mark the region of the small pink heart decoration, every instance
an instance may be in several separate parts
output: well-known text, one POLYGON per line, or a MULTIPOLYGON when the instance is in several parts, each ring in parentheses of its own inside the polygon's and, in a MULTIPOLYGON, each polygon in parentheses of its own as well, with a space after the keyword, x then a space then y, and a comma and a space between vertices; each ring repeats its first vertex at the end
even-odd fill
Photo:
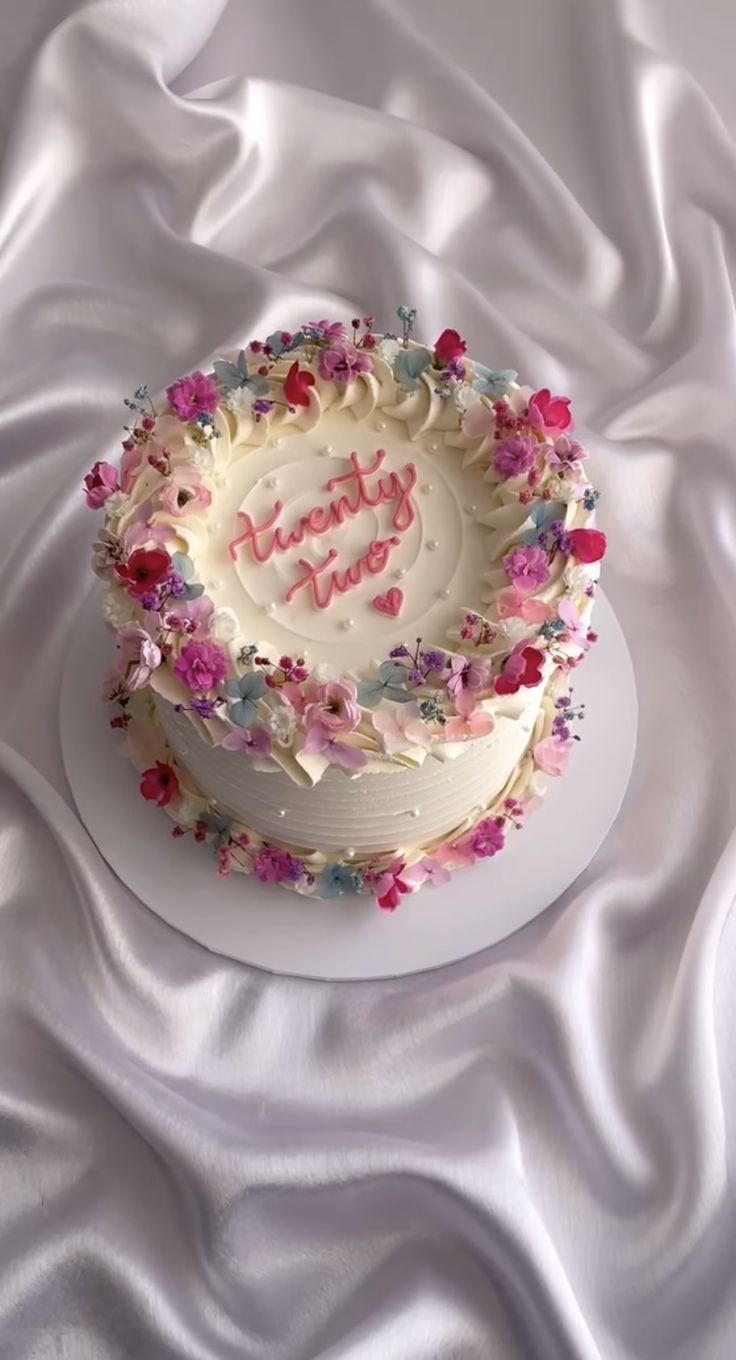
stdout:
POLYGON ((377 612, 392 617, 398 617, 404 600, 403 592, 399 589, 395 587, 391 587, 385 594, 380 594, 373 598, 372 603, 377 612))

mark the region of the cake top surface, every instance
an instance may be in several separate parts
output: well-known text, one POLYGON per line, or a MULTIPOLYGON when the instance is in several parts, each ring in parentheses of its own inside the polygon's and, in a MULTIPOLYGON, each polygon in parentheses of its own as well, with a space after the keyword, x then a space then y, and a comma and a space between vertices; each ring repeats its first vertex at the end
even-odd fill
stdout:
POLYGON ((429 347, 413 341, 414 312, 401 307, 402 334, 376 334, 373 320, 309 323, 294 334, 278 332, 171 384, 162 400, 153 402, 142 387, 127 404, 131 414, 119 470, 99 462, 85 481, 88 504, 105 507, 106 522, 95 549, 95 569, 108 580, 105 614, 117 631, 122 650, 109 686, 131 691, 146 685, 187 712, 206 738, 287 770, 299 781, 313 782, 333 763, 353 775, 378 763, 422 761, 428 751, 450 757, 465 741, 489 735, 497 713, 513 713, 557 669, 575 666, 589 644, 588 618, 605 537, 592 527, 597 497, 585 473, 586 452, 573 436, 569 399, 517 384, 517 375, 468 360, 461 335, 449 328, 429 347))

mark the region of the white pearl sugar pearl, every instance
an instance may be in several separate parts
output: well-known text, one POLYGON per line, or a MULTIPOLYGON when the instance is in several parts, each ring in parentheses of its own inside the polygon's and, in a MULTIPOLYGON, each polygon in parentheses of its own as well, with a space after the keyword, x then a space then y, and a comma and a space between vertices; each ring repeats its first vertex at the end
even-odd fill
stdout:
POLYGON ((428 551, 435 551, 439 546, 439 541, 435 539, 427 541, 426 547, 428 551))
POLYGON ((341 627, 344 631, 348 631, 355 627, 355 620, 351 618, 346 618, 341 622, 341 627))
POLYGON ((403 579, 406 575, 406 568, 398 568, 394 573, 395 579, 403 579))
POLYGON ((377 422, 376 428, 380 431, 385 431, 386 427, 386 422, 382 420, 377 422))
POLYGON ((330 456, 333 451, 333 447, 329 445, 325 445, 319 451, 321 456, 330 456))
POLYGON ((264 611, 268 614, 272 614, 275 612, 276 606, 273 602, 267 602, 263 607, 264 611))
POLYGON ((273 441, 274 445, 281 445, 283 442, 283 437, 281 436, 277 436, 273 441))
POLYGON ((431 494, 434 490, 434 485, 431 483, 426 483, 422 485, 421 490, 424 494, 431 494))
POLYGON ((222 579, 214 579, 209 582, 209 589, 221 589, 223 584, 222 579))
POLYGON ((355 848, 351 847, 347 847, 345 851, 345 859, 351 860, 355 858, 356 852, 355 848))
POLYGON ((409 815, 412 819, 416 819, 419 817, 420 813, 418 808, 414 808, 410 810, 409 815))
POLYGON ((428 452, 434 453, 438 451, 439 445, 435 442, 431 442, 428 446, 428 452))
POLYGON ((279 479, 275 476, 269 476, 266 480, 265 484, 268 488, 272 489, 278 487, 279 483, 279 479))
POLYGON ((447 587, 443 587, 437 592, 439 597, 443 599, 449 599, 452 591, 447 587))
POLYGON ((474 503, 470 503, 465 506, 465 512, 469 515, 473 515, 477 513, 477 505, 474 503))
POLYGON ((223 526, 221 521, 219 521, 214 523, 210 523, 207 528, 208 535, 213 535, 222 531, 223 526))
POLYGON ((279 809, 277 812, 277 816, 281 818, 286 816, 286 810, 284 809, 279 809))

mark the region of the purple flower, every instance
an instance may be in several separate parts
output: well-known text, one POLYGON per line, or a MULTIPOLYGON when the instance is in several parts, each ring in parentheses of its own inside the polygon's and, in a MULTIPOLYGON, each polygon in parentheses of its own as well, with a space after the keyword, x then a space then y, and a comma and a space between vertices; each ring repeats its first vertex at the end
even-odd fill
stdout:
POLYGON ((181 420, 186 423, 194 422, 202 412, 212 415, 217 408, 218 394, 214 381, 198 370, 177 380, 167 389, 166 393, 171 410, 181 420))
POLYGON ((191 641, 184 645, 173 667, 174 672, 184 685, 197 693, 205 694, 215 688, 224 678, 228 669, 228 659, 225 653, 217 644, 207 641, 191 641))
POLYGON ((273 408, 274 402, 270 400, 262 398, 256 398, 252 403, 251 410, 255 416, 257 422, 264 416, 269 414, 273 408))
POLYGON ((470 834, 467 840, 468 847, 477 858, 491 857, 503 849, 505 842, 505 835, 503 826, 490 817, 480 821, 470 834))
POLYGON ((162 658, 161 650, 146 630, 131 622, 121 630, 118 636, 118 643, 120 650, 120 664, 127 688, 134 691, 143 688, 147 683, 153 671, 160 665, 162 658))
POLYGON ((276 847, 263 846, 253 859, 253 872, 263 883, 298 882, 303 872, 303 866, 298 860, 287 852, 276 847))
POLYGON ((198 698, 194 697, 191 703, 191 708, 201 719, 210 719, 215 715, 218 704, 216 700, 204 698, 198 698))
POLYGON ((503 563, 507 576, 524 596, 532 594, 549 580, 549 569, 545 553, 538 547, 518 546, 505 555, 503 563))
POLYGON ((334 734, 320 722, 315 722, 309 727, 303 749, 306 754, 322 754, 329 762, 334 764, 349 774, 355 773, 366 765, 367 758, 364 751, 360 748, 338 740, 334 734))
POLYGON ((474 710, 483 690, 489 683, 489 666, 487 662, 458 655, 452 657, 450 672, 447 684, 447 690, 457 712, 465 717, 469 716, 474 710))
POLYGON ((176 572, 172 572, 168 577, 166 581, 166 588, 169 596, 176 599, 181 598, 187 595, 188 587, 182 576, 176 572))
POLYGON ((464 380, 466 373, 465 365, 459 357, 454 357, 448 361, 443 370, 441 375, 444 380, 449 381, 455 380, 460 382, 464 380))
POLYGON ((159 609, 161 602, 161 597, 159 592, 155 590, 150 590, 138 596, 138 602, 143 610, 150 612, 154 612, 159 609))
POLYGON ((443 669, 445 661, 445 655, 442 651, 435 649, 431 649, 421 653, 421 657, 423 664, 427 671, 439 670, 443 669))
POLYGON ((227 734, 220 744, 224 748, 231 751, 243 752, 252 757, 266 758, 270 755, 272 747, 271 738, 266 728, 255 726, 248 728, 237 728, 227 734))
POLYGON ((369 357, 346 340, 336 340, 320 354, 319 374, 324 379, 347 384, 359 375, 372 369, 372 362, 369 357))
POLYGON ((399 645, 391 649, 388 656, 393 659, 408 657, 410 654, 407 648, 404 644, 399 644, 399 645))
POLYGON ((495 450, 493 466, 497 474, 504 479, 514 477, 528 471, 534 460, 536 449, 536 442, 528 436, 511 436, 502 439, 495 450))
POLYGON ((327 338, 331 340, 344 338, 347 334, 346 326, 340 321, 331 322, 324 318, 317 321, 307 323, 302 328, 306 335, 314 339, 318 339, 327 338))

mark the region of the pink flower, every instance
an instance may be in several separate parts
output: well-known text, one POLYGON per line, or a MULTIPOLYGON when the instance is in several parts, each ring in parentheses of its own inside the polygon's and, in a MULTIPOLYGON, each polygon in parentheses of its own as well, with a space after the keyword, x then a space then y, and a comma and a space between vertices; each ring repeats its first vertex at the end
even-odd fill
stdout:
POLYGON ((280 688, 280 695, 291 707, 298 714, 304 714, 306 707, 319 701, 323 687, 315 681, 308 681, 301 683, 293 681, 286 681, 280 688))
POLYGON ((543 623, 554 617, 554 611, 551 606, 538 599, 528 598, 518 589, 516 584, 498 593, 496 600, 496 605, 500 619, 519 617, 530 623, 543 623))
POLYGON ((588 633, 587 626, 583 624, 579 611, 572 600, 568 597, 563 597, 558 604, 557 612, 559 617, 566 625, 565 639, 587 650, 588 644, 588 633))
POLYGON ((549 389, 544 388, 533 394, 529 401, 529 419, 532 426, 544 433, 564 432, 572 427, 572 417, 570 411, 570 399, 566 397, 552 396, 549 389))
POLYGON ((215 688, 224 678, 228 669, 228 659, 226 654, 217 644, 203 640, 189 642, 184 645, 173 667, 174 672, 184 685, 196 693, 205 694, 215 688))
POLYGON ((206 633, 214 608, 213 602, 204 594, 191 600, 178 599, 172 602, 165 610, 161 618, 161 626, 176 632, 185 632, 193 639, 201 639, 206 633))
POLYGON ((302 750, 309 754, 322 754, 329 762, 334 764, 349 774, 355 773, 365 765, 367 759, 364 750, 339 741, 322 723, 316 722, 308 729, 302 750))
POLYGON ((466 351, 466 343, 455 329, 445 329, 436 340, 434 347, 434 355, 436 364, 443 367, 453 360, 462 356, 466 351))
POLYGON ((255 876, 265 883, 298 882, 303 872, 303 867, 299 860, 284 850, 274 846, 263 846, 254 857, 252 866, 255 876))
POLYGON ((411 703, 398 705, 393 713, 387 710, 380 709, 372 715, 372 722, 375 729, 380 733, 384 750, 391 755, 406 750, 413 745, 428 749, 431 745, 431 737, 426 726, 421 719, 421 715, 418 705, 411 703))
POLYGON ((168 476, 157 494, 157 501, 161 508, 176 517, 207 509, 211 503, 212 497, 210 491, 206 488, 198 474, 192 470, 181 468, 168 476))
POLYGON ((224 737, 220 744, 226 750, 244 753, 253 758, 266 758, 270 755, 272 747, 271 737, 265 728, 256 726, 249 728, 236 728, 224 737))
POLYGON ((380 875, 373 884, 373 889, 378 906, 383 910, 392 911, 399 905, 400 896, 411 892, 411 887, 401 875, 405 867, 403 860, 396 859, 380 875))
POLYGON ((484 401, 478 400, 468 406, 462 420, 462 430, 467 437, 473 439, 482 439, 490 437, 495 432, 496 417, 495 412, 484 401))
POLYGON ((426 858, 413 864, 410 868, 403 871, 403 878, 405 882, 413 887, 418 887, 427 882, 436 888, 450 881, 451 875, 448 869, 436 858, 426 858))
POLYGON ((554 445, 547 445, 544 450, 545 459, 549 467, 553 469, 568 469, 572 463, 582 461, 588 457, 587 451, 575 440, 563 434, 555 440, 554 445))
POLYGON ((461 715, 449 719, 443 730, 444 739, 450 742, 463 741, 469 739, 487 736, 493 731, 495 724, 491 715, 481 710, 477 710, 466 717, 461 715))
POLYGON ((570 738, 564 739, 554 736, 549 736, 533 746, 533 756, 536 763, 546 774, 555 777, 561 776, 566 770, 573 743, 570 738))
POLYGON ((306 705, 304 715, 307 728, 317 723, 331 733, 350 731, 354 729, 360 720, 360 710, 357 704, 357 687, 351 680, 333 681, 319 687, 316 699, 306 705))
POLYGON ((550 575, 546 556, 543 550, 537 547, 518 546, 504 556, 503 563, 507 575, 521 595, 530 595, 547 583, 550 575))
POLYGON ((311 332, 318 331, 324 336, 331 339, 336 339, 341 338, 347 335, 347 331, 345 326, 341 321, 330 322, 326 319, 321 319, 317 321, 307 323, 306 331, 311 332))
POLYGON ((485 818, 479 822, 467 838, 469 848, 477 858, 491 857, 503 849, 505 842, 505 833, 503 823, 492 818, 485 818))
POLYGON ((155 765, 143 772, 140 782, 140 793, 144 799, 156 802, 159 807, 165 806, 175 797, 179 790, 179 783, 173 768, 168 764, 157 761, 155 765))
POLYGON ((517 693, 520 688, 525 687, 533 688, 540 683, 545 658, 543 652, 523 641, 512 652, 507 659, 500 675, 495 678, 494 687, 496 694, 509 695, 517 693))
POLYGON ((94 509, 101 508, 105 503, 119 488, 116 469, 109 463, 102 461, 97 461, 84 479, 85 497, 87 506, 94 509))
POLYGON ((216 872, 218 877, 222 878, 227 877, 231 874, 233 865, 232 852, 228 846, 223 845, 218 848, 217 855, 217 867, 216 872))
POLYGON ((202 412, 212 415, 215 411, 218 403, 217 388, 213 380, 197 369, 192 373, 176 380, 166 391, 171 410, 184 423, 194 422, 202 412))
POLYGON ((527 436, 510 436, 502 439, 495 450, 493 463, 494 469, 500 477, 508 479, 522 474, 527 471, 533 464, 537 446, 534 440, 527 436))
POLYGON ((346 340, 339 340, 334 342, 320 353, 319 373, 322 378, 340 383, 349 383, 360 374, 371 370, 373 365, 369 357, 346 340))
POLYGON ((134 691, 143 688, 147 683, 153 671, 160 665, 162 657, 160 649, 145 629, 131 622, 122 628, 118 636, 118 643, 120 650, 120 671, 124 675, 127 689, 134 691))
POLYGON ((124 446, 121 462, 120 481, 123 492, 127 493, 131 490, 136 477, 140 471, 147 457, 147 448, 143 445, 130 441, 131 445, 128 449, 124 446))
POLYGON ((149 524, 148 520, 151 510, 151 502, 145 502, 135 510, 132 518, 123 533, 123 541, 128 554, 138 547, 148 547, 152 545, 165 547, 166 543, 171 541, 172 533, 172 527, 167 524, 149 524))
POLYGON ((451 658, 450 674, 447 684, 447 690, 457 712, 467 718, 474 711, 483 689, 489 684, 489 666, 487 662, 462 656, 455 656, 451 658))

